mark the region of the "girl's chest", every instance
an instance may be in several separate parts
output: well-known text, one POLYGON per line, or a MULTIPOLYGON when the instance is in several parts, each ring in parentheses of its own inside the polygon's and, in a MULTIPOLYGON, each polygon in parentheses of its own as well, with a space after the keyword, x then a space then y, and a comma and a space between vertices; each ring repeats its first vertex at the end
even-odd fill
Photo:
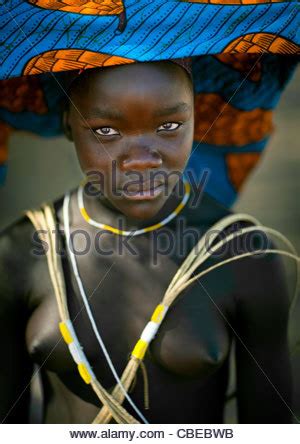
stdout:
MULTIPOLYGON (((77 262, 87 300, 99 334, 118 373, 121 374, 127 363, 129 356, 154 310, 161 301, 170 281, 177 270, 177 266, 174 262, 165 260, 155 267, 149 265, 148 259, 120 261, 117 256, 100 262, 77 256, 77 262)), ((224 318, 220 313, 226 305, 224 301, 229 298, 228 289, 224 290, 218 284, 209 289, 205 286, 195 284, 179 296, 168 312, 156 336, 151 344, 147 357, 157 367, 185 378, 205 378, 214 373, 224 362, 228 355, 231 340, 224 318), (214 303, 210 298, 213 291, 214 303)), ((60 321, 57 303, 45 262, 41 261, 37 268, 34 289, 38 302, 28 322, 26 334, 28 350, 34 361, 48 369, 62 375, 73 374, 77 371, 68 349, 61 337, 58 326, 60 321)), ((107 387, 113 385, 114 381, 103 351, 97 339, 76 281, 66 261, 63 262, 69 314, 80 343, 96 375, 103 385, 107 387)))

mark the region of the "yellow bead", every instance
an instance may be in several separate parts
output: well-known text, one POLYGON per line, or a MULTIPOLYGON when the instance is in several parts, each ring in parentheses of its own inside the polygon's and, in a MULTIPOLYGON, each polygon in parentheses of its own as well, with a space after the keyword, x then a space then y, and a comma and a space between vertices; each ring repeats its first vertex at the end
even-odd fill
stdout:
POLYGON ((81 364, 78 364, 78 370, 80 375, 86 384, 89 384, 91 382, 92 378, 89 372, 86 367, 83 363, 79 363, 81 364))
POLYGON ((108 225, 104 224, 103 227, 103 228, 115 234, 123 235, 122 234, 122 230, 120 230, 116 228, 112 227, 108 225))
POLYGON ((88 215, 85 209, 86 208, 80 208, 81 213, 85 220, 88 222, 90 221, 90 217, 88 215))
POLYGON ((67 326, 64 322, 60 322, 59 324, 59 328, 63 338, 66 343, 69 344, 73 342, 73 338, 67 326))
POLYGON ((174 212, 177 214, 182 210, 185 205, 186 204, 180 203, 177 208, 176 208, 174 212))
POLYGON ((140 339, 139 339, 134 348, 132 352, 132 356, 136 357, 137 359, 142 360, 148 347, 148 343, 140 339))
POLYGON ((160 323, 161 322, 164 311, 164 305, 160 304, 156 307, 156 308, 152 315, 151 320, 152 321, 158 323, 160 323))
POLYGON ((189 182, 185 182, 185 191, 186 193, 190 193, 191 189, 190 183, 189 182))

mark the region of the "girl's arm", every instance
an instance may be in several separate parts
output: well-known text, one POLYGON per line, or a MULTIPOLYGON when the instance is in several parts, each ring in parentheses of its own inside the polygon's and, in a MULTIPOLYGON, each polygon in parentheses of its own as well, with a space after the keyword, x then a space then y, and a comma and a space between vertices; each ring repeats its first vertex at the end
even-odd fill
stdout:
POLYGON ((25 343, 25 330, 28 317, 28 308, 25 303, 26 289, 27 284, 25 277, 28 266, 28 250, 26 256, 21 254, 24 244, 21 239, 22 225, 18 224, 0 234, 0 354, 0 417, 1 423, 28 423, 29 419, 30 387, 30 381, 32 373, 32 364, 27 353, 25 343))
POLYGON ((287 333, 289 308, 289 299, 283 267, 280 257, 273 255, 265 255, 265 257, 248 259, 244 261, 239 279, 239 288, 243 289, 237 300, 237 307, 235 327, 237 392, 238 418, 238 423, 290 423, 295 420, 292 402, 292 377, 287 333))

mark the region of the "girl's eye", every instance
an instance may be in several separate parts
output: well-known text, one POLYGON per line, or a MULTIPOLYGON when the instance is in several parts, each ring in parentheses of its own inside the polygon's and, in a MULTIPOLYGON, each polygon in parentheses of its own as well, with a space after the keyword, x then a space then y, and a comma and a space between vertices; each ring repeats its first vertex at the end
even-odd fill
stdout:
POLYGON ((95 130, 96 133, 102 136, 106 136, 119 135, 119 132, 114 129, 110 127, 102 127, 95 130))
POLYGON ((158 126, 158 131, 162 131, 164 130, 169 131, 173 131, 177 129, 181 126, 181 124, 176 122, 169 122, 162 124, 159 128, 158 126))

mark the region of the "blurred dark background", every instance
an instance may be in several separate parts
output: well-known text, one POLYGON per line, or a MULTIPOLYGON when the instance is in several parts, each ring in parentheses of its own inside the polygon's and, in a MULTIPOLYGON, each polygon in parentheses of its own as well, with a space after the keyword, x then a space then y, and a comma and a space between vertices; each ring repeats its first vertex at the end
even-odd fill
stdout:
MULTIPOLYGON (((255 216, 263 223, 278 230, 291 240, 299 254, 300 248, 300 167, 300 93, 299 89, 300 77, 299 68, 283 95, 275 114, 275 120, 276 130, 264 154, 258 167, 248 180, 235 207, 235 210, 249 213, 255 216)), ((9 150, 8 173, 5 186, 0 187, 0 230, 19 216, 21 211, 37 205, 46 200, 52 200, 63 194, 66 189, 76 186, 82 177, 72 143, 68 142, 63 138, 44 139, 24 133, 16 133, 11 137, 9 150)), ((294 413, 300 419, 300 347, 295 352, 295 343, 300 340, 300 305, 299 300, 290 321, 290 337, 294 383, 294 413)), ((295 283, 295 265, 293 261, 286 260, 287 275, 291 294, 295 283)), ((230 423, 236 422, 235 409, 235 403, 234 399, 228 403, 226 413, 226 421, 230 423)), ((232 370, 229 391, 234 391, 234 379, 232 370)))

